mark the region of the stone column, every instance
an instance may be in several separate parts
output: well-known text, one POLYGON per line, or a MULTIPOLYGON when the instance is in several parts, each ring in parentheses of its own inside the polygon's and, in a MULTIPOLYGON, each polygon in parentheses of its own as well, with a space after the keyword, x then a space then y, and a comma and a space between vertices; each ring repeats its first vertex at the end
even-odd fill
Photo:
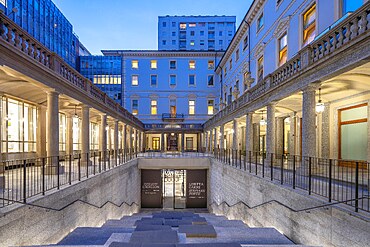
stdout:
POLYGON ((214 135, 213 133, 214 138, 213 142, 214 142, 213 146, 214 144, 214 154, 216 154, 216 151, 218 147, 217 142, 218 137, 217 128, 214 129, 214 135))
POLYGON ((129 132, 129 143, 130 153, 132 156, 134 149, 134 138, 133 140, 134 131, 133 127, 130 127, 129 132))
POLYGON ((315 87, 308 87, 303 91, 302 114, 302 156, 311 157, 316 157, 316 115, 315 108, 316 104, 315 93, 315 87))
POLYGON ((162 131, 161 136, 161 151, 164 152, 165 150, 164 144, 165 145, 164 139, 165 137, 164 138, 164 134, 162 131))
POLYGON ((83 164, 88 164, 88 159, 90 151, 90 114, 89 110, 90 110, 89 106, 83 105, 82 108, 82 118, 80 134, 81 144, 81 150, 82 160, 83 164))
POLYGON ((238 125, 237 120, 234 119, 233 122, 233 128, 232 143, 232 148, 233 150, 237 150, 238 148, 238 125))
POLYGON ((296 124, 297 120, 296 113, 294 113, 294 115, 290 117, 290 127, 289 144, 289 151, 288 149, 289 154, 294 155, 298 154, 297 153, 296 145, 297 141, 296 126, 298 125, 296 124))
POLYGON ((326 102, 324 111, 321 115, 321 157, 324 158, 330 158, 330 104, 326 102))
POLYGON ((205 151, 207 154, 209 146, 208 139, 208 132, 209 131, 205 132, 205 151))
POLYGON ((214 144, 213 141, 213 137, 214 139, 213 134, 214 133, 213 130, 210 130, 209 139, 209 152, 212 153, 213 151, 213 147, 214 149, 213 144, 214 144))
POLYGON ((249 152, 249 151, 253 152, 253 112, 249 112, 251 113, 247 113, 246 118, 246 129, 245 140, 246 154, 250 153, 249 152))
POLYGON ((135 153, 138 153, 138 131, 136 128, 134 131, 134 139, 135 137, 134 142, 134 146, 135 144, 134 149, 135 153))
POLYGON ((254 152, 258 152, 260 149, 260 124, 258 123, 254 123, 253 126, 253 146, 252 151, 254 152))
POLYGON ((66 128, 66 154, 68 155, 72 155, 73 153, 73 119, 72 115, 68 114, 66 116, 67 125, 66 128))
POLYGON ((107 123, 107 115, 105 114, 101 114, 100 131, 99 140, 100 138, 100 151, 102 152, 102 156, 103 158, 107 150, 107 129, 106 131, 107 123))
POLYGON ((45 157, 47 156, 46 147, 46 108, 43 106, 39 106, 37 110, 37 140, 36 144, 37 146, 36 148, 38 157, 45 157))
POLYGON ((46 170, 46 175, 54 175, 64 173, 62 166, 61 168, 58 161, 59 153, 59 93, 55 92, 56 91, 52 91, 47 93, 47 156, 49 157, 48 161, 48 166, 46 170), (59 171, 57 170, 59 166, 59 171))
POLYGON ((220 141, 220 148, 222 154, 224 149, 225 148, 224 145, 224 125, 223 123, 220 127, 220 134, 221 132, 220 141))
POLYGON ((184 130, 181 134, 181 152, 184 152, 185 150, 185 135, 184 130))
POLYGON ((114 120, 114 165, 117 165, 118 154, 119 150, 118 140, 120 139, 118 138, 119 132, 119 124, 118 120, 114 120))
POLYGON ((267 107, 267 117, 266 136, 266 153, 271 154, 271 153, 275 153, 276 149, 275 151, 275 104, 269 104, 267 107))
POLYGON ((284 118, 280 117, 276 118, 276 153, 280 155, 283 154, 284 154, 284 118))
POLYGON ((123 131, 123 143, 124 155, 126 155, 128 150, 127 147, 128 149, 127 140, 127 124, 124 124, 123 131))

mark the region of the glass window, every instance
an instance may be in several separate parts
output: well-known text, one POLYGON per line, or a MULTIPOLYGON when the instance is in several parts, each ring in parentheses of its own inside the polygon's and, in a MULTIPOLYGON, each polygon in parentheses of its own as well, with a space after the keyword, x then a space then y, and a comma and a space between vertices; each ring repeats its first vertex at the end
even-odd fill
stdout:
POLYGON ((176 61, 170 61, 170 69, 176 69, 176 61))
POLYGON ((132 69, 138 69, 139 65, 138 60, 133 60, 131 61, 132 65, 132 69))
POLYGON ((162 27, 166 27, 167 25, 166 21, 165 23, 164 21, 162 24, 162 27))
POLYGON ((208 29, 210 30, 214 30, 215 28, 215 23, 214 22, 210 22, 209 24, 208 22, 208 29))
POLYGON ((151 86, 157 86, 157 75, 151 75, 151 86))
POLYGON ((176 32, 172 32, 172 36, 176 36, 176 32))
POLYGON ((204 36, 205 32, 204 31, 200 31, 200 36, 204 36))
POLYGON ((132 113, 133 115, 137 115, 138 113, 138 99, 133 99, 132 102, 132 113))
POLYGON ((172 22, 172 27, 176 27, 176 22, 172 22))
POLYGON ((248 34, 244 39, 243 46, 243 50, 245 50, 248 46, 248 34))
POLYGON ((213 60, 209 60, 208 63, 208 69, 210 70, 214 69, 214 61, 213 60))
POLYGON ((176 75, 170 75, 170 86, 176 86, 176 75))
POLYGON ((172 45, 176 45, 176 40, 172 40, 172 45))
POLYGON ((239 48, 236 52, 235 57, 236 57, 236 61, 240 60, 239 59, 239 55, 240 57, 239 52, 239 48))
POLYGON ((166 40, 162 40, 162 45, 166 45, 166 40))
POLYGON ((140 76, 136 75, 132 75, 132 86, 138 86, 139 82, 139 78, 138 77, 140 76))
POLYGON ((67 124, 66 119, 66 115, 64 114, 59 113, 59 150, 62 151, 66 151, 66 126, 67 124))
POLYGON ((157 69, 157 60, 151 60, 151 69, 157 69))
POLYGON ((342 14, 343 16, 347 14, 355 11, 362 6, 363 2, 363 0, 343 0, 342 5, 342 14))
POLYGON ((200 26, 201 27, 205 27, 205 22, 201 22, 197 24, 200 26))
POLYGON ((151 100, 151 115, 157 115, 157 100, 151 100))
POLYGON ((194 115, 195 113, 195 100, 189 100, 189 115, 194 115))
POLYGON ((283 65, 287 60, 287 34, 285 33, 279 40, 279 66, 283 65))
POLYGON ((257 31, 259 31, 264 25, 264 17, 263 12, 259 17, 257 21, 257 31))
POLYGON ((259 81, 263 79, 264 70, 263 69, 263 64, 264 60, 262 55, 258 60, 258 81, 259 81))
POLYGON ((190 36, 195 36, 195 31, 191 31, 190 34, 190 36))
POLYGON ((208 86, 214 86, 214 76, 212 75, 208 75, 208 86))
POLYGON ((208 110, 207 108, 208 115, 213 115, 214 113, 214 100, 208 100, 208 110))
POLYGON ((189 27, 196 27, 196 23, 189 23, 189 27))
POLYGON ((201 46, 205 45, 205 41, 204 40, 200 40, 200 44, 201 46))
POLYGON ((192 61, 189 61, 189 69, 195 69, 196 67, 196 62, 194 60, 190 60, 192 61))
POLYGON ((194 46, 195 45, 195 41, 193 40, 190 41, 190 46, 194 46))
POLYGON ((185 30, 187 26, 187 24, 185 23, 180 23, 180 29, 185 30))
POLYGON ((221 31, 219 31, 219 36, 222 36, 223 34, 223 32, 221 31))
POLYGON ((15 153, 16 152, 36 152, 36 136, 37 112, 36 107, 23 102, 3 97, 2 100, 3 111, 2 114, 4 118, 2 129, 3 129, 3 133, 7 133, 7 135, 3 135, 2 138, 3 152, 15 153))
POLYGON ((91 123, 90 121, 90 148, 92 151, 96 151, 99 150, 99 125, 96 123, 91 123))
POLYGON ((219 40, 219 45, 222 46, 223 44, 223 40, 219 40))
POLYGON ((303 46, 304 46, 312 42, 314 39, 316 35, 315 30, 316 32, 316 6, 315 4, 303 14, 303 46))
POLYGON ((79 118, 77 117, 73 117, 72 120, 72 131, 73 147, 73 151, 77 151, 81 150, 80 145, 81 145, 80 136, 81 136, 80 133, 81 122, 79 118))
POLYGON ((233 60, 231 59, 230 58, 229 65, 230 69, 232 69, 233 60))
POLYGON ((189 75, 189 86, 194 86, 196 84, 195 79, 195 75, 189 75))

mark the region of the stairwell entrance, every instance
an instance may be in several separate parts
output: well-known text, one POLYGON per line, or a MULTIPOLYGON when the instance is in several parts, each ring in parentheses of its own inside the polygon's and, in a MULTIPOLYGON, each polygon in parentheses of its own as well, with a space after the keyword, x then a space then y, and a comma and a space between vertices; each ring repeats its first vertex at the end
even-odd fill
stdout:
POLYGON ((207 170, 199 170, 169 169, 155 170, 141 169, 141 208, 183 209, 188 208, 207 208, 207 170))

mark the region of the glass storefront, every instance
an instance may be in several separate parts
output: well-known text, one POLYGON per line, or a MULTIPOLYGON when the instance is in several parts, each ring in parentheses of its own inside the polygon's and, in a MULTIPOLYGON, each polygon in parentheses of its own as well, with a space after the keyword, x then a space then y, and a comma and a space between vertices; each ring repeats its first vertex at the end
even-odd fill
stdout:
POLYGON ((80 151, 81 149, 80 131, 81 124, 81 120, 77 117, 73 117, 72 119, 73 123, 72 121, 73 128, 72 126, 73 136, 73 151, 80 151))
POLYGON ((99 150, 99 125, 96 123, 94 123, 90 122, 90 147, 91 151, 95 151, 99 150))
POLYGON ((36 132, 37 114, 37 110, 35 106, 27 103, 6 97, 2 97, 2 106, 1 113, 3 121, 2 124, 2 153, 34 152, 36 151, 36 132))
POLYGON ((67 121, 66 116, 67 115, 59 113, 59 151, 66 151, 66 132, 67 134, 66 125, 67 121))

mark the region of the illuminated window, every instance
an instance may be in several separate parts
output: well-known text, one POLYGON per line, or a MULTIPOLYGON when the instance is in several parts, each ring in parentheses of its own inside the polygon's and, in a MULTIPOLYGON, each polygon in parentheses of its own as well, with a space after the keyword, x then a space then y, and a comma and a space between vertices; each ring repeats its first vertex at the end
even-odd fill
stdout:
POLYGON ((189 86, 195 86, 196 82, 195 84, 195 75, 189 75, 189 86))
POLYGON ((170 75, 170 86, 176 86, 176 75, 170 75))
POLYGON ((138 60, 133 60, 131 61, 132 65, 132 69, 138 69, 139 65, 138 60))
POLYGON ((189 27, 196 27, 196 23, 189 23, 189 27))
POLYGON ((195 45, 195 41, 193 40, 190 41, 190 46, 194 46, 195 45))
POLYGON ((157 100, 151 100, 151 115, 157 115, 157 100))
POLYGON ((264 71, 263 66, 263 64, 264 60, 262 55, 258 60, 258 81, 262 80, 263 78, 264 71))
POLYGON ((151 69, 157 69, 157 60, 151 60, 151 69))
POLYGON ((67 124, 66 115, 64 114, 59 113, 59 150, 62 151, 66 151, 66 128, 67 124))
POLYGON ((151 75, 151 86, 157 86, 157 75, 151 75))
POLYGON ((138 86, 139 81, 138 76, 139 75, 132 75, 132 86, 138 86))
POLYGON ((190 60, 192 61, 189 61, 189 69, 195 69, 196 67, 196 62, 194 60, 190 60))
POLYGON ((208 100, 208 111, 207 109, 208 115, 213 115, 214 113, 214 100, 208 100))
POLYGON ((176 69, 176 61, 170 61, 170 69, 176 69))
POLYGON ((95 151, 99 150, 99 125, 96 123, 94 123, 90 122, 90 149, 95 151))
POLYGON ((194 115, 195 113, 195 100, 189 100, 189 115, 194 115))
POLYGON ((133 99, 132 102, 132 113, 133 115, 137 115, 138 113, 138 99, 133 99))
POLYGON ((180 29, 185 30, 187 26, 187 24, 185 23, 180 23, 180 29))
POLYGON ((214 70, 215 66, 214 61, 213 60, 209 60, 208 63, 208 69, 210 70, 214 70))
POLYGON ((212 75, 208 75, 208 86, 214 86, 214 76, 212 75))
POLYGON ((316 27, 316 6, 315 4, 303 14, 303 46, 305 46, 313 41, 316 35, 315 33, 316 27))
POLYGON ((285 33, 279 40, 279 66, 283 65, 287 60, 287 34, 285 33))
POLYGON ((257 21, 257 33, 261 28, 262 30, 262 28, 264 25, 264 17, 263 12, 259 17, 257 21))

